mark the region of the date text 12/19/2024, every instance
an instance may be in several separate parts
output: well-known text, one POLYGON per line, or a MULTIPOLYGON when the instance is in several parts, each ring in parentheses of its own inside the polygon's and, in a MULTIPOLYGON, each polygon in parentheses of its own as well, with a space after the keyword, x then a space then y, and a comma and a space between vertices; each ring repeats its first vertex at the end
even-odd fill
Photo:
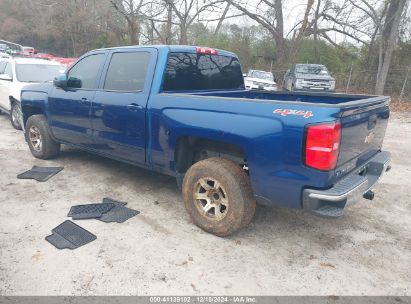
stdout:
POLYGON ((256 297, 240 296, 229 296, 231 297, 223 296, 180 296, 182 297, 176 296, 161 296, 157 297, 150 297, 150 303, 257 303, 256 297))

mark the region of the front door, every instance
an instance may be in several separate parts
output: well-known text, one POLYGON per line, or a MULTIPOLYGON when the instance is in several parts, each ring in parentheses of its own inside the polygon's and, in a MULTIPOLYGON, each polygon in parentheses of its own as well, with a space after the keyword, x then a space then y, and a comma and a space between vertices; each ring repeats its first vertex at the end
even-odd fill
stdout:
POLYGON ((157 54, 157 50, 150 48, 143 49, 132 49, 112 52, 104 70, 107 71, 103 76, 100 82, 100 90, 96 92, 92 105, 92 122, 96 148, 99 152, 109 154, 118 158, 138 163, 145 163, 145 141, 146 107, 149 96, 155 65, 157 54))
POLYGON ((92 148, 93 142, 90 114, 92 101, 95 95, 105 57, 105 53, 96 53, 83 58, 70 69, 67 74, 67 86, 65 89, 54 87, 49 97, 50 125, 53 133, 56 138, 63 141, 92 148))

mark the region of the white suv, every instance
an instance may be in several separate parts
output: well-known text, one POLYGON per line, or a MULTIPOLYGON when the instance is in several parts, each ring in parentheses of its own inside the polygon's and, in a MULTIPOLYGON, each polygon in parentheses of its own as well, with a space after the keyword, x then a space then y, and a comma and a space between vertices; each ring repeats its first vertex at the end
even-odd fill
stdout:
POLYGON ((46 82, 51 81, 65 70, 64 66, 56 62, 46 60, 29 58, 0 58, 0 112, 4 112, 9 115, 12 126, 17 129, 22 129, 21 123, 22 119, 21 115, 20 98, 22 88, 28 84, 46 82))

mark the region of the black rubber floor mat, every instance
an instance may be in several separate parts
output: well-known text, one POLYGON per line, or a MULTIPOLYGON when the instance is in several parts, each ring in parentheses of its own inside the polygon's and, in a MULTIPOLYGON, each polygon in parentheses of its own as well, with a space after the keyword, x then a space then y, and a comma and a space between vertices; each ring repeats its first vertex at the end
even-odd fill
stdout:
POLYGON ((75 220, 81 219, 85 219, 98 218, 116 206, 117 205, 112 202, 106 202, 108 203, 89 204, 72 206, 67 216, 70 217, 75 220))
POLYGON ((88 243, 95 240, 97 237, 93 234, 69 220, 67 220, 56 227, 52 230, 52 234, 44 238, 58 249, 64 249, 66 248, 71 249, 75 249, 88 243))
POLYGON ((127 205, 127 202, 123 202, 115 200, 111 198, 107 198, 107 196, 105 199, 104 197, 102 202, 105 203, 114 203, 115 205, 119 205, 123 206, 127 205))
POLYGON ((116 204, 112 209, 97 219, 99 220, 108 223, 113 222, 122 223, 131 218, 139 214, 140 212, 136 210, 128 208, 123 205, 118 205, 116 204))
POLYGON ((113 222, 122 223, 134 216, 139 214, 141 212, 126 207, 124 206, 128 203, 119 201, 109 198, 103 198, 103 203, 106 202, 111 202, 115 204, 115 207, 100 217, 99 220, 108 223, 113 222))
POLYGON ((42 167, 34 166, 29 170, 18 175, 17 174, 17 178, 22 179, 34 179, 37 181, 43 182, 46 181, 64 169, 64 167, 42 167))

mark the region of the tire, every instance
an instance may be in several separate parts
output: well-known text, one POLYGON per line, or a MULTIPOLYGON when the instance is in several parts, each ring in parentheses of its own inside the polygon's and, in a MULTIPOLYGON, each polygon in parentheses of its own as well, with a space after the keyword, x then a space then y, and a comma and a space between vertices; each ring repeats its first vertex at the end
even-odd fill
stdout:
POLYGON ((29 117, 26 123, 25 134, 26 140, 29 146, 31 152, 36 158, 45 159, 49 159, 55 157, 59 154, 60 150, 60 144, 54 140, 51 136, 50 130, 48 124, 44 115, 34 115, 29 117))
POLYGON ((240 166, 229 160, 215 157, 200 161, 191 166, 185 175, 182 189, 185 207, 190 216, 195 224, 202 229, 208 232, 221 237, 227 236, 248 225, 251 221, 255 213, 256 203, 251 188, 248 176, 240 166))
POLYGON ((10 121, 12 126, 17 130, 22 130, 22 127, 20 122, 22 121, 21 116, 22 115, 20 107, 18 103, 17 102, 13 102, 11 106, 10 115, 10 121))

